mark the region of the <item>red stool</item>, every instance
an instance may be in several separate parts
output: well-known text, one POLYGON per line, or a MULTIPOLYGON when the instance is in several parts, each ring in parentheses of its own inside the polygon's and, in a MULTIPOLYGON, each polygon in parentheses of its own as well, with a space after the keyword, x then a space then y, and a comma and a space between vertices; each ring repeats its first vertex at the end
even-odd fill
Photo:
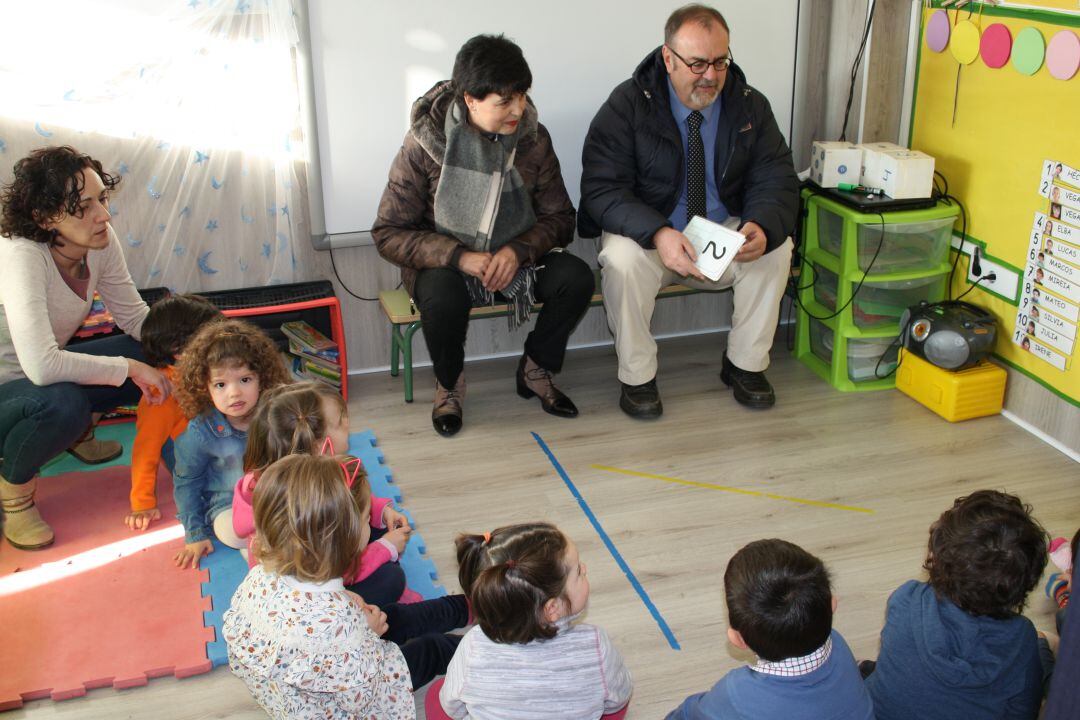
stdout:
MULTIPOLYGON (((444 678, 439 678, 431 684, 425 698, 425 712, 427 720, 452 720, 444 711, 439 700, 439 693, 444 683, 444 678)), ((602 715, 601 720, 623 720, 626 714, 628 706, 614 713, 602 715)))

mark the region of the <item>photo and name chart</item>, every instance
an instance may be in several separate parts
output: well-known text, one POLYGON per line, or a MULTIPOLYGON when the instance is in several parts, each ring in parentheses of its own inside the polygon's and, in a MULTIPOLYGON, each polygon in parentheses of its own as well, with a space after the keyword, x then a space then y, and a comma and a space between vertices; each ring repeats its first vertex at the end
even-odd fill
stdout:
POLYGON ((1048 213, 1035 213, 1013 340, 1018 346, 1062 371, 1070 367, 1080 321, 1080 170, 1059 161, 1047 160, 1043 164, 1038 193, 1048 200, 1048 213))

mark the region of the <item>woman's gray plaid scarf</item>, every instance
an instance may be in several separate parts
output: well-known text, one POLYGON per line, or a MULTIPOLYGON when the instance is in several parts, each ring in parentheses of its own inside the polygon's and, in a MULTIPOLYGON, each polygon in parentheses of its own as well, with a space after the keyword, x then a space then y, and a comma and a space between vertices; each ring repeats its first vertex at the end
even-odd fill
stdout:
MULTIPOLYGON (((467 111, 460 101, 450 103, 445 122, 446 145, 440 180, 434 198, 434 218, 437 231, 457 238, 472 251, 493 253, 535 225, 536 219, 530 196, 514 164, 518 135, 496 135, 492 140, 467 122, 467 111)), ((520 266, 514 278, 500 293, 507 301, 510 328, 514 329, 528 320, 535 300, 535 267, 520 266)), ((473 306, 494 305, 496 294, 484 288, 480 279, 464 275, 473 306)))

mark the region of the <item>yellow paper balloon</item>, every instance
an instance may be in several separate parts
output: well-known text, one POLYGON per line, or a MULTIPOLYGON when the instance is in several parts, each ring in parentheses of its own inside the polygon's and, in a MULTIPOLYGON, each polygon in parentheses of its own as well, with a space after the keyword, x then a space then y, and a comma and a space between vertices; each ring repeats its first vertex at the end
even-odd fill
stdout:
POLYGON ((958 23, 953 30, 950 45, 950 50, 956 60, 963 64, 970 64, 978 57, 980 46, 980 34, 976 25, 972 21, 965 20, 958 23))

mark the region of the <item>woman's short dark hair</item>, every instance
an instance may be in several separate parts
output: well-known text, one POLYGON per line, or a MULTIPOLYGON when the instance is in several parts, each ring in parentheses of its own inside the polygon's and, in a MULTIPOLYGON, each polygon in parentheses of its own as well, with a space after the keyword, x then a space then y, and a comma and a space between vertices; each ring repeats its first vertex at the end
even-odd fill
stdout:
POLYGON ((208 300, 200 296, 191 294, 177 294, 163 298, 152 305, 141 329, 141 343, 146 362, 154 367, 162 367, 173 364, 177 355, 182 351, 187 342, 205 323, 226 317, 208 300))
POLYGON ((532 74, 519 46, 501 34, 497 35, 477 35, 470 39, 461 47, 456 56, 451 78, 454 89, 458 95, 466 93, 481 100, 492 93, 502 96, 526 93, 532 87, 532 74))
POLYGON ((119 184, 121 177, 107 174, 99 161, 68 146, 54 146, 36 149, 14 165, 14 178, 3 189, 0 198, 2 213, 0 220, 0 235, 10 238, 21 237, 38 242, 48 243, 54 241, 55 235, 52 231, 42 228, 40 224, 56 219, 60 214, 82 217, 81 199, 85 184, 81 171, 88 168, 94 170, 100 177, 106 189, 111 190, 119 184))
POLYGON ((557 627, 546 620, 545 605, 549 600, 564 597, 569 570, 566 563, 568 540, 558 528, 548 523, 529 523, 498 528, 487 535, 459 535, 456 541, 460 585, 470 602, 478 623, 487 638, 499 643, 526 643, 538 639, 548 639, 557 635, 557 627))
POLYGON ((724 577, 724 583, 729 625, 740 633, 751 650, 764 660, 775 661, 807 655, 824 645, 831 633, 832 621, 832 597, 829 575, 822 561, 796 545, 780 539, 767 539, 752 542, 740 549, 729 561, 724 577))
POLYGON ((938 596, 946 598, 969 614, 1004 619, 1022 612, 1027 596, 1038 582, 1047 562, 1048 534, 1031 515, 1031 508, 1014 495, 992 490, 981 490, 960 498, 931 526, 925 568, 929 574, 929 581, 938 596))

